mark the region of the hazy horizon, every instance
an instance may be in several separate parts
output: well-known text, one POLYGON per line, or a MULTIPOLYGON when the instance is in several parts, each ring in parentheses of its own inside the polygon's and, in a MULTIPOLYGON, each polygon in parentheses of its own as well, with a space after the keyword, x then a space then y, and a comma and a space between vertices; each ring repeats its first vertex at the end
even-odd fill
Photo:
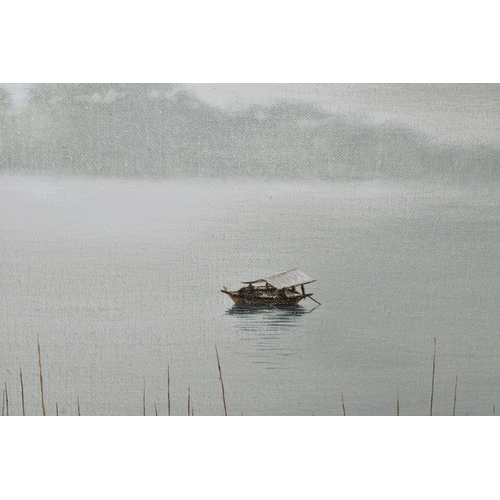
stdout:
POLYGON ((422 180, 438 178, 445 181, 498 180, 500 153, 497 140, 500 129, 500 84, 217 84, 0 84, 0 135, 1 170, 13 172, 29 171, 117 176, 228 176, 316 178, 338 180, 406 179, 422 180))

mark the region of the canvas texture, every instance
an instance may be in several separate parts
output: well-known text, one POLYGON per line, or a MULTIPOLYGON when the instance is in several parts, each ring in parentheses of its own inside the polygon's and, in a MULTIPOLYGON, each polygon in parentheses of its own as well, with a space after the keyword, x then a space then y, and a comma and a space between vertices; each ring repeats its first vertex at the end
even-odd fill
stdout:
POLYGON ((0 84, 0 379, 3 415, 283 416, 288 415, 495 415, 500 401, 499 341, 500 307, 500 147, 500 86, 496 84, 27 84, 0 84))

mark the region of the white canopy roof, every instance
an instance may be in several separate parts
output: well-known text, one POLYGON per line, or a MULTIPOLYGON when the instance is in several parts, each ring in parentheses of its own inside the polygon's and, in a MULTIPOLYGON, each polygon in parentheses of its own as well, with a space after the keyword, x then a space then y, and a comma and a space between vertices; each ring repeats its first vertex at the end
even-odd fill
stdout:
POLYGON ((250 283, 265 282, 277 289, 287 288, 295 286, 304 285, 316 281, 309 276, 304 272, 297 268, 268 277, 249 282, 243 282, 246 283, 250 283))

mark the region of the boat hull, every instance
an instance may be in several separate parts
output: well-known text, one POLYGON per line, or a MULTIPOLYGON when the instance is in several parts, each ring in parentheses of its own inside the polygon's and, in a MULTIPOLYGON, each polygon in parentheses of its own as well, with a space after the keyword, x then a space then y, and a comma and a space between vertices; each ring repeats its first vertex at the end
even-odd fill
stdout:
POLYGON ((291 297, 243 297, 236 292, 228 292, 222 291, 225 293, 233 300, 235 304, 242 305, 268 306, 279 305, 295 305, 299 303, 303 298, 303 296, 299 295, 291 297))

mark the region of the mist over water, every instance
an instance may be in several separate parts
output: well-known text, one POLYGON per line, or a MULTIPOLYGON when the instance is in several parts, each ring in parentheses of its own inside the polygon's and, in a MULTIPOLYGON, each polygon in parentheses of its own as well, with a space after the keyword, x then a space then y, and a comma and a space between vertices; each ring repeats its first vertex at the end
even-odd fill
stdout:
POLYGON ((435 183, 387 182, 311 182, 207 179, 203 180, 154 180, 86 178, 67 176, 1 175, 0 180, 0 337, 0 380, 8 382, 10 414, 20 414, 19 368, 23 370, 27 413, 41 414, 36 341, 41 342, 47 412, 53 415, 57 401, 60 414, 75 414, 78 396, 83 414, 112 415, 141 414, 144 382, 148 414, 167 412, 167 365, 170 369, 173 414, 186 414, 188 385, 196 415, 222 415, 223 411, 215 348, 219 351, 230 415, 342 415, 341 392, 349 415, 395 415, 398 389, 402 414, 425 415, 429 410, 434 336, 438 340, 434 414, 452 414, 455 375, 458 379, 457 414, 486 415, 499 403, 500 373, 497 368, 500 351, 499 191, 495 185, 452 187, 435 183), (234 306, 220 287, 238 288, 241 281, 263 277, 298 266, 318 280, 307 287, 323 305, 307 301, 292 309, 250 310, 234 306))

